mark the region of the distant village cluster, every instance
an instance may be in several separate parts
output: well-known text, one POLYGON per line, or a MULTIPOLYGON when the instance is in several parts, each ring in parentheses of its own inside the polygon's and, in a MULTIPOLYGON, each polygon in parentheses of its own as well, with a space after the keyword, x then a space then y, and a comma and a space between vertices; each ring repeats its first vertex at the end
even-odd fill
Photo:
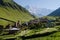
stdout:
POLYGON ((9 30, 9 34, 12 34, 16 32, 17 31, 19 31, 23 29, 23 30, 30 29, 43 28, 47 27, 45 28, 53 27, 57 25, 60 25, 60 21, 59 20, 60 18, 56 18, 56 20, 50 20, 47 18, 40 18, 32 20, 31 20, 28 22, 21 23, 18 19, 18 22, 15 22, 13 25, 7 24, 5 28, 3 28, 3 25, 0 25, 0 30, 6 29, 4 30, 9 30), (55 23, 56 22, 58 23, 55 23))

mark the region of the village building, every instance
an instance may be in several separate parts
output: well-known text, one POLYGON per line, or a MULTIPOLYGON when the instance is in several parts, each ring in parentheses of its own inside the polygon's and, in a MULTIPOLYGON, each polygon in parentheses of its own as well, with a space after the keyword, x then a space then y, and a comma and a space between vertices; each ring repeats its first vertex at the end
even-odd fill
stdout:
POLYGON ((26 26, 30 25, 27 23, 29 22, 25 22, 21 25, 26 26))
POLYGON ((33 20, 31 20, 30 19, 29 24, 34 24, 39 23, 39 20, 37 19, 33 20))
POLYGON ((21 27, 21 23, 18 19, 18 22, 16 22, 16 27, 19 28, 21 27))
POLYGON ((21 29, 17 28, 11 28, 8 30, 13 30, 11 31, 16 30, 17 31, 21 29))
POLYGON ((20 30, 19 28, 13 28, 9 29, 9 34, 13 34, 20 30))
POLYGON ((48 19, 46 18, 39 18, 40 22, 45 23, 49 22, 48 21, 48 19))

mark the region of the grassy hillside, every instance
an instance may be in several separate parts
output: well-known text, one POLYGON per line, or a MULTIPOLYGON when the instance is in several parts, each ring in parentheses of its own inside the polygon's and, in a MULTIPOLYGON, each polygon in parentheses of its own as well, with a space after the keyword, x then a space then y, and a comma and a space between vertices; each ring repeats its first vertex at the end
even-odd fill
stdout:
MULTIPOLYGON (((58 31, 54 33, 48 35, 47 33, 46 36, 42 35, 44 36, 39 36, 35 38, 25 39, 28 40, 60 40, 60 31, 58 31)), ((49 30, 48 29, 48 31, 49 31, 49 30)))
MULTIPOLYGON (((16 3, 12 0, 0 0, 0 17, 3 18, 11 20, 17 22, 18 20, 22 22, 28 21, 32 19, 33 19, 33 17, 27 10, 16 3)), ((5 25, 9 23, 10 23, 10 22, 0 19, 0 25, 3 24, 1 25, 5 25)))

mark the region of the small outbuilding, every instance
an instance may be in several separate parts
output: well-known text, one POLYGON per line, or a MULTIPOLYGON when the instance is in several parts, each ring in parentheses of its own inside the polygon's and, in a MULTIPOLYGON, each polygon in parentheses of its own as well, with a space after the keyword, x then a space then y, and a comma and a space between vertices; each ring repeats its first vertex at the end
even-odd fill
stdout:
POLYGON ((10 28, 9 30, 9 34, 14 34, 21 29, 17 28, 10 28))

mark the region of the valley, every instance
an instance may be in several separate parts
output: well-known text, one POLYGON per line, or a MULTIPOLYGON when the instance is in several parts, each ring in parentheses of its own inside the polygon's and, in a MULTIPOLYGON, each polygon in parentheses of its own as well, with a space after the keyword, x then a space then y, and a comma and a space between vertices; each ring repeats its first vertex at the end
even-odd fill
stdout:
MULTIPOLYGON (((60 40, 60 8, 57 9, 50 14, 46 16, 36 18, 35 15, 33 15, 25 8, 17 4, 15 1, 11 0, 0 0, 0 40, 60 40)), ((45 9, 44 12, 42 11, 44 13, 45 13, 45 9)), ((47 10, 47 11, 51 12, 48 10, 47 10)), ((38 15, 40 15, 39 13, 38 15)), ((42 10, 43 10, 43 9, 42 8, 42 10)))

